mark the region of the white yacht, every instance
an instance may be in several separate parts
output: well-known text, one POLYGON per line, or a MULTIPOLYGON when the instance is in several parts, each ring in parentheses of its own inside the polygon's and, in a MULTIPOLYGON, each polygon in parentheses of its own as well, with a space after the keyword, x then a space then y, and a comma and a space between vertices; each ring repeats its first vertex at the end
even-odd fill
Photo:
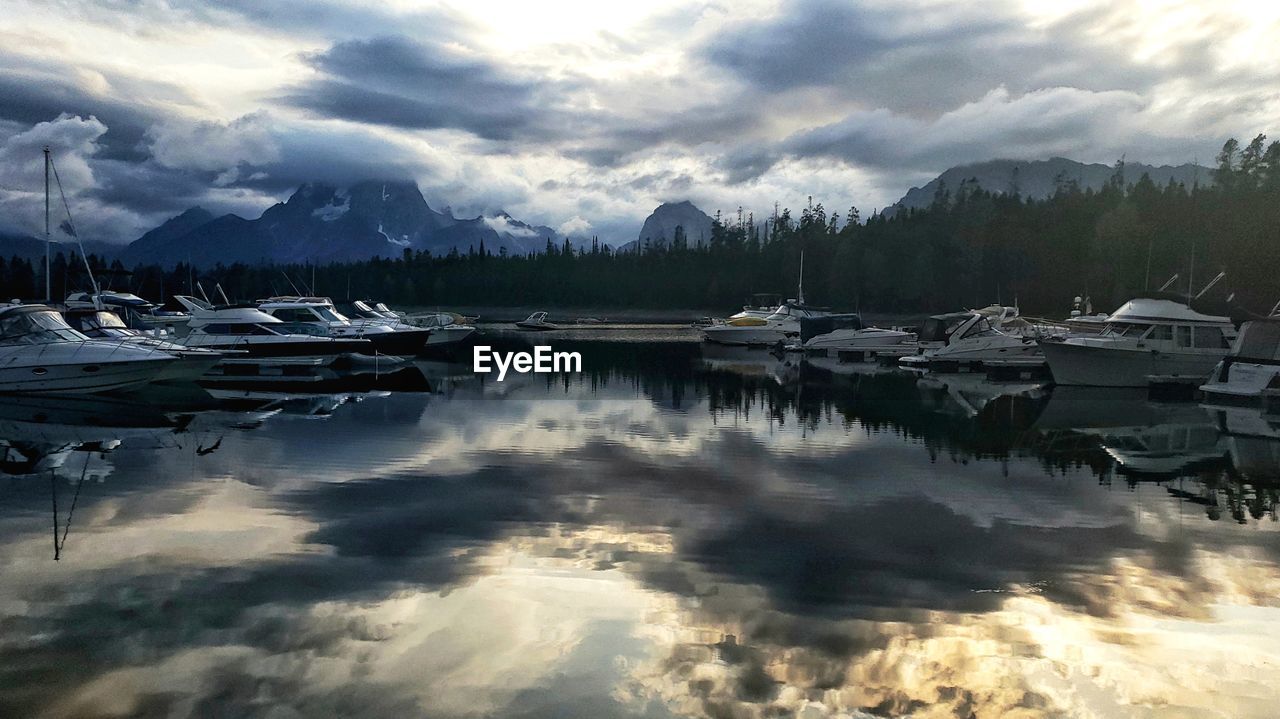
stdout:
POLYGON ((957 367, 963 365, 972 365, 1034 368, 1044 365, 1045 360, 1036 341, 1039 330, 1036 325, 1018 317, 1016 308, 992 306, 983 309, 934 316, 927 319, 922 326, 917 338, 918 354, 904 357, 899 361, 902 366, 920 368, 957 367))
POLYGON ((1238 333, 1228 317, 1207 315, 1192 309, 1183 297, 1161 294, 1131 300, 1111 315, 1103 331, 1095 336, 1068 336, 1064 338, 1046 338, 1039 342, 1057 385, 1126 387, 1148 387, 1155 378, 1165 381, 1208 378, 1215 365, 1226 356, 1238 333))
POLYGON ((765 319, 785 304, 781 295, 772 293, 758 293, 750 296, 744 304, 740 311, 728 317, 726 321, 750 317, 765 319))
POLYGON ((158 338, 144 331, 128 328, 122 319, 114 312, 98 309, 69 309, 62 314, 69 325, 91 339, 131 343, 137 346, 162 351, 175 357, 176 361, 161 371, 155 378, 155 382, 184 382, 197 380, 214 367, 225 357, 226 353, 207 349, 191 348, 158 338))
POLYGON ((175 357, 157 349, 140 347, 130 343, 95 341, 71 328, 57 311, 45 305, 0 304, 0 392, 72 393, 93 393, 135 388, 153 381, 157 375, 176 361, 175 357))
POLYGON ((914 344, 916 340, 915 333, 897 329, 887 329, 864 326, 860 316, 856 315, 831 315, 827 317, 801 320, 801 347, 806 351, 824 351, 837 353, 847 351, 869 351, 885 348, 898 348, 914 344))
POLYGON ((728 345, 747 346, 771 346, 796 340, 800 337, 802 319, 821 317, 831 314, 824 309, 808 307, 794 300, 789 300, 766 317, 744 317, 728 320, 724 323, 703 328, 702 333, 705 341, 728 345))
POLYGON ((1267 318, 1249 321, 1244 323, 1229 354, 1215 367, 1207 383, 1200 387, 1208 404, 1260 404, 1268 391, 1280 392, 1280 315, 1267 318))
POLYGON ((431 330, 426 342, 426 348, 440 348, 462 342, 476 332, 476 328, 469 323, 467 318, 453 312, 434 312, 405 317, 388 308, 385 304, 359 300, 342 304, 338 309, 344 314, 354 319, 381 323, 393 328, 410 330, 419 328, 431 330))
POLYGON ((321 356, 348 353, 372 353, 373 347, 367 339, 333 337, 327 331, 308 326, 310 331, 289 327, 280 319, 264 312, 253 305, 226 305, 214 306, 199 299, 187 296, 175 296, 177 300, 190 311, 189 333, 176 342, 186 347, 220 350, 244 350, 249 357, 294 357, 321 356))
POLYGON ((329 298, 288 296, 270 298, 258 303, 258 309, 284 322, 291 329, 302 327, 318 328, 334 337, 364 339, 370 342, 373 350, 381 354, 402 355, 415 355, 423 350, 432 330, 412 327, 402 324, 393 327, 382 318, 352 320, 336 310, 329 298))

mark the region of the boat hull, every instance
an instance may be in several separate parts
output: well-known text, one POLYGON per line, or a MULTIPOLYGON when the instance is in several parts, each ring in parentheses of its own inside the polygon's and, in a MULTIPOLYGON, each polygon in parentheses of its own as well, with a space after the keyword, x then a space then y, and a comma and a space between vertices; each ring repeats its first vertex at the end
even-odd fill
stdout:
POLYGON ((1223 355, 1209 354, 1183 354, 1149 350, 1079 344, 1066 342, 1041 342, 1040 346, 1056 384, 1071 386, 1130 387, 1148 387, 1153 377, 1207 378, 1223 355))
POLYGON ((433 328, 426 342, 428 348, 439 348, 464 341, 476 332, 474 327, 462 325, 456 325, 433 328))
POLYGON ((219 350, 243 350, 243 357, 300 357, 327 356, 348 353, 370 353, 374 349, 367 339, 340 339, 318 338, 312 340, 276 342, 247 342, 242 339, 236 342, 233 336, 203 336, 189 335, 183 343, 186 347, 219 350), (225 337, 232 341, 218 341, 225 337))
POLYGON ((163 368, 155 377, 154 382, 194 382, 202 377, 220 363, 224 356, 220 354, 192 353, 177 353, 176 361, 163 368))
POLYGON ((770 346, 799 338, 799 328, 788 330, 782 328, 753 326, 739 327, 721 325, 703 330, 703 338, 708 342, 732 346, 770 346))
POLYGON ((45 363, 13 362, 0 365, 0 392, 9 393, 70 394, 92 394, 137 388, 154 381, 159 373, 176 361, 174 357, 158 354, 148 359, 109 360, 100 362, 49 362, 45 363))
POLYGON ((872 329, 872 330, 845 331, 839 330, 827 334, 814 337, 804 344, 805 350, 825 350, 833 352, 862 350, 906 344, 913 338, 911 333, 893 330, 872 329))
POLYGON ((374 351, 381 354, 404 355, 414 356, 424 350, 434 330, 426 329, 414 329, 412 330, 398 330, 393 332, 375 333, 366 333, 362 337, 370 342, 374 351))

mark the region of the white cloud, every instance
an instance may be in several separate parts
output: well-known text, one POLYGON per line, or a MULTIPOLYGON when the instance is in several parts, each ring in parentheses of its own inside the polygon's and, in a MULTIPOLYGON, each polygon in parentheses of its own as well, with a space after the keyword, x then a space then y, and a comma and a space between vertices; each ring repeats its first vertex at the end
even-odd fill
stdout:
POLYGON ((280 156, 279 144, 272 134, 270 117, 265 113, 259 112, 240 117, 230 122, 204 121, 186 121, 176 118, 154 126, 147 132, 151 154, 159 164, 171 168, 219 172, 215 184, 225 186, 239 179, 238 169, 241 164, 259 166, 276 161, 280 156))
POLYGON ((589 221, 579 216, 575 215, 558 226, 556 231, 560 235, 569 236, 580 235, 584 235, 591 231, 593 226, 589 221))
MULTIPOLYGON (((339 184, 378 177, 416 179, 431 205, 475 217, 503 208, 522 220, 619 242, 633 239, 644 217, 661 201, 691 199, 706 211, 801 206, 810 194, 827 205, 879 207, 953 164, 1010 156, 1032 159, 1057 154, 1085 161, 1204 162, 1228 135, 1249 138, 1280 116, 1280 47, 1266 41, 1280 33, 1280 11, 1267 7, 1221 9, 1217 3, 998 2, 966 8, 929 1, 851 4, 820 0, 759 0, 748 7, 669 1, 620 9, 592 4, 570 11, 496 11, 491 3, 424 10, 406 2, 372 8, 341 0, 326 0, 304 19, 276 1, 211 8, 192 2, 145 4, 126 11, 76 0, 57 6, 17 0, 0 23, 4 47, 41 47, 41 56, 6 54, 0 64, 0 132, 16 126, 21 136, 64 111, 97 113, 111 134, 81 139, 65 160, 65 179, 102 195, 100 217, 133 218, 112 225, 122 241, 140 224, 192 204, 235 198, 237 212, 265 206, 308 179, 339 184), (324 103, 290 104, 285 98, 324 76, 306 58, 335 57, 334 49, 388 47, 387 34, 401 34, 405 53, 362 54, 382 61, 346 67, 390 79, 396 56, 427 62, 435 56, 413 50, 428 34, 464 77, 447 96, 422 92, 421 72, 393 88, 407 103, 370 108, 383 124, 360 120, 361 102, 348 97, 341 115, 324 103), (467 72, 475 90, 488 77, 491 103, 508 99, 510 107, 468 107, 467 72), (430 123, 415 115, 424 102, 438 113, 430 123), (50 89, 58 77, 74 78, 71 89, 50 89)), ((0 169, 0 179, 39 168, 39 155, 0 169)))

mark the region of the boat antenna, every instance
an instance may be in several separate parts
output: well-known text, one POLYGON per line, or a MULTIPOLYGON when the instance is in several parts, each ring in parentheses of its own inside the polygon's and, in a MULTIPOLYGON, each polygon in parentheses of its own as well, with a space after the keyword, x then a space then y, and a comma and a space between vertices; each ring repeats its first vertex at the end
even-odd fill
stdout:
POLYGON ((1195 295, 1195 299, 1198 299, 1211 289, 1215 285, 1226 276, 1226 272, 1223 271, 1213 278, 1199 293, 1195 295))
POLYGON ((1168 279, 1159 289, 1158 291, 1162 292, 1168 290, 1168 288, 1180 278, 1180 273, 1176 273, 1168 279))
POLYGON ((46 302, 51 302, 52 298, 50 274, 51 262, 50 202, 50 176, 51 154, 50 148, 47 144, 43 149, 44 161, 45 218, 46 261, 45 268, 46 302))
POLYGON ((75 228, 71 212, 60 177, 50 154, 46 153, 46 159, 48 163, 48 167, 52 170, 67 217, 66 228, 69 234, 76 239, 82 260, 88 274, 93 294, 95 309, 102 310, 103 308, 100 296, 100 290, 87 257, 83 244, 75 228))
POLYGON ((208 296, 204 290, 201 282, 196 282, 196 287, 207 304, 212 304, 208 296))
POLYGON ((221 295, 223 300, 225 304, 230 305, 232 304, 223 290, 219 282, 215 284, 217 292, 221 295))
POLYGON ((1269 312, 1269 317, 1275 317, 1280 310, 1280 300, 1273 307, 1270 313, 1269 312))
POLYGON ((800 266, 798 292, 798 303, 803 306, 805 302, 803 291, 804 254, 804 250, 801 250, 800 257, 800 266))

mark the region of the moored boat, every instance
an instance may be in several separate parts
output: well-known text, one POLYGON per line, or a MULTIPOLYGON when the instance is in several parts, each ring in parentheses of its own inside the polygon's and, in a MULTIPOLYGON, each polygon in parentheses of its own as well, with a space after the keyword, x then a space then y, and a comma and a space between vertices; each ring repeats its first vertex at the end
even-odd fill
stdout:
POLYGON ((516 327, 524 330, 535 331, 547 331, 560 329, 559 326, 547 321, 548 312, 539 311, 532 313, 527 319, 515 323, 516 327))
POLYGON ((1192 308, 1186 299, 1176 295, 1159 294, 1132 299, 1111 315, 1104 330, 1096 336, 1072 336, 1042 339, 1039 344, 1057 384, 1082 386, 1147 387, 1158 381, 1190 381, 1207 379, 1215 365, 1226 356, 1238 333, 1228 317, 1204 314, 1192 308))
POLYGON ((222 350, 243 350, 247 357, 296 357, 319 356, 347 353, 373 353, 373 345, 365 338, 337 338, 315 327, 311 333, 289 328, 279 319, 263 312, 251 304, 217 306, 189 296, 175 296, 177 300, 191 312, 190 332, 175 342, 186 347, 222 350))
POLYGON ((0 305, 0 392, 21 392, 87 394, 135 388, 154 381, 160 372, 174 363, 177 358, 155 348, 140 347, 130 343, 93 340, 71 328, 57 311, 47 305, 0 305))
POLYGON ((1280 315, 1253 320, 1244 323, 1230 352, 1213 370, 1207 382, 1199 387, 1208 403, 1243 404, 1262 404, 1268 394, 1280 394, 1280 315))

